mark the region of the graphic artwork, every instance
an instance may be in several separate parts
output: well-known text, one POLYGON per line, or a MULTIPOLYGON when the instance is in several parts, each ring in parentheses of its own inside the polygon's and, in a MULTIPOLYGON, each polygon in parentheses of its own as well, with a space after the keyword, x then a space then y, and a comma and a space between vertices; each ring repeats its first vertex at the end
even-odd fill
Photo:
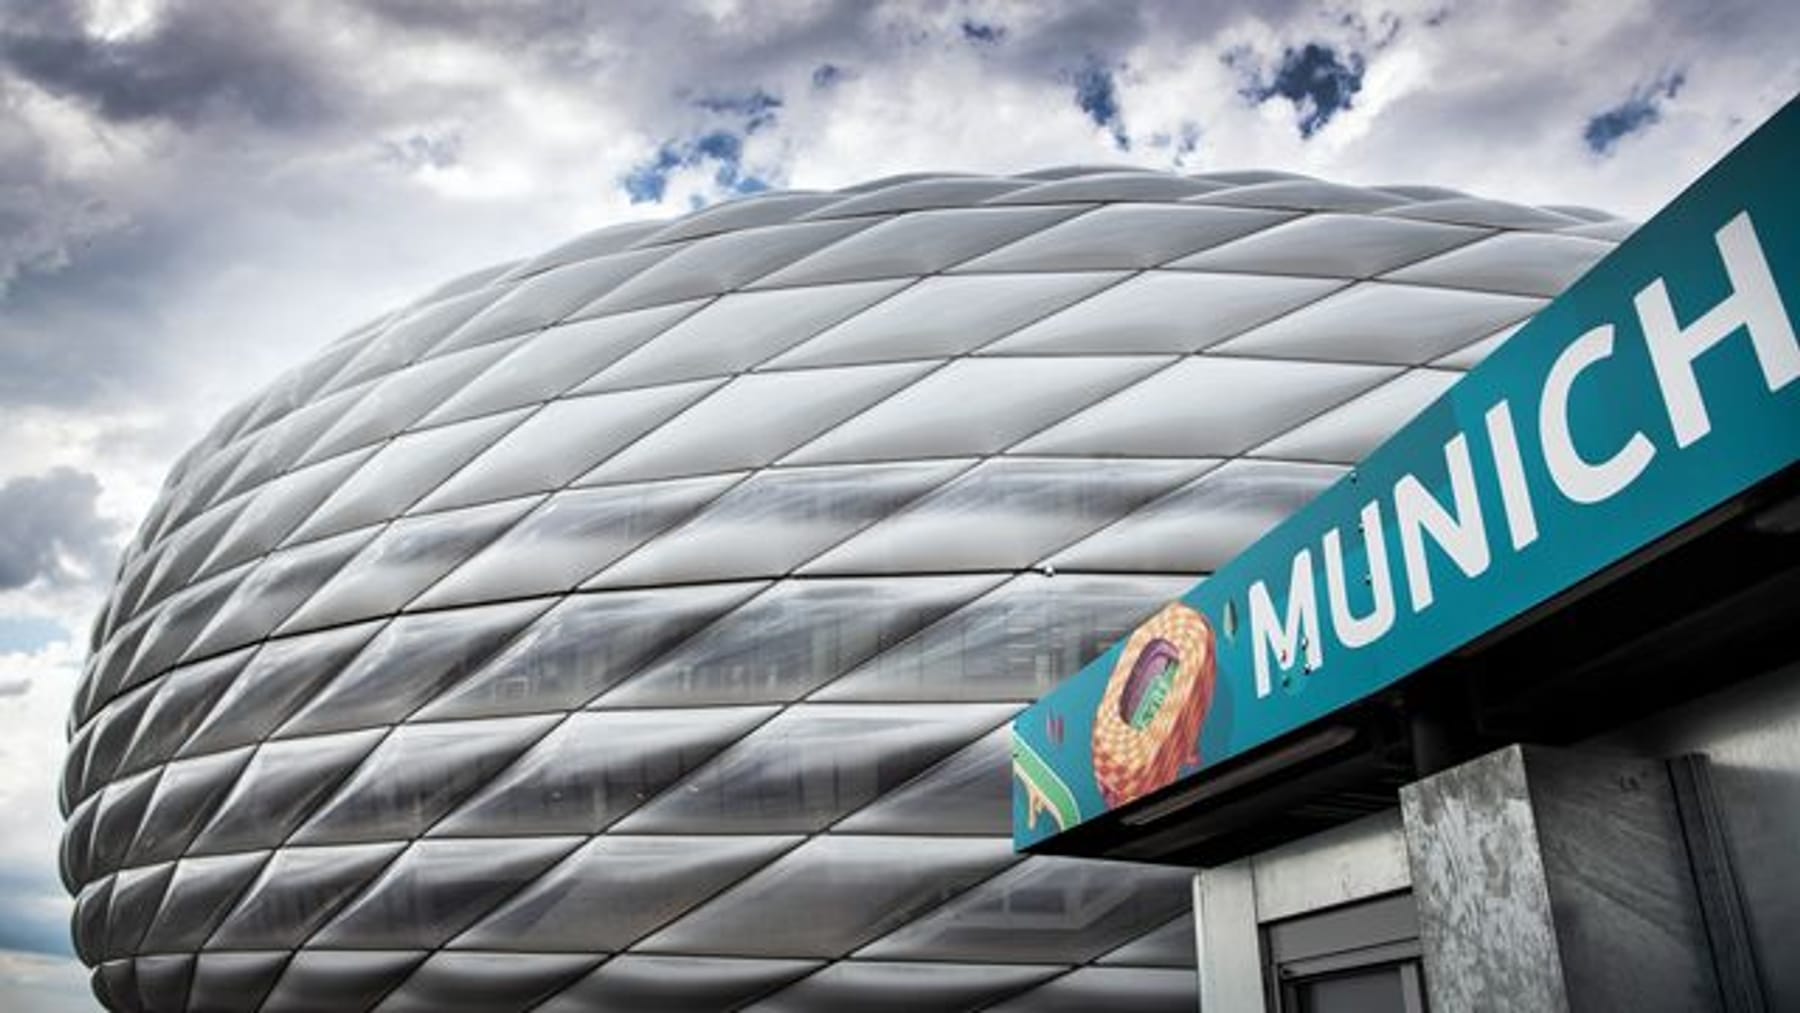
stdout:
POLYGON ((1111 674, 1093 722, 1093 768, 1106 807, 1113 809, 1175 781, 1183 769, 1199 766, 1199 736, 1212 701, 1217 669, 1215 636, 1209 621, 1199 612, 1177 601, 1163 609, 1131 634, 1111 674))

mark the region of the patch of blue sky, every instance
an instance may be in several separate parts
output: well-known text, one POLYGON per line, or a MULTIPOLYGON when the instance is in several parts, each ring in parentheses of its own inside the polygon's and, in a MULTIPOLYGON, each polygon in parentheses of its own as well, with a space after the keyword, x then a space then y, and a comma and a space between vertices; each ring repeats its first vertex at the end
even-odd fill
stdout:
POLYGON ((70 639, 70 633, 62 624, 45 618, 33 616, 0 616, 0 653, 32 653, 52 643, 70 639))
POLYGON ((1624 101, 1589 118, 1582 135, 1584 142, 1591 152, 1601 156, 1609 156, 1621 140, 1650 128, 1662 119, 1662 102, 1674 99, 1685 84, 1685 73, 1674 72, 1645 85, 1639 85, 1624 101))
POLYGON ((1286 47, 1272 72, 1267 72, 1253 53, 1240 49, 1225 53, 1225 62, 1245 77, 1239 91, 1244 98, 1258 105, 1275 98, 1287 99, 1295 106, 1299 131, 1303 139, 1309 139, 1340 113, 1353 107, 1355 97, 1361 90, 1366 69, 1363 57, 1355 52, 1340 53, 1334 46, 1321 43, 1308 43, 1298 48, 1286 47))
POLYGON ((1117 148, 1122 151, 1130 150, 1130 139, 1125 126, 1115 78, 1112 71, 1094 62, 1088 62, 1073 75, 1075 102, 1094 124, 1107 130, 1117 148))

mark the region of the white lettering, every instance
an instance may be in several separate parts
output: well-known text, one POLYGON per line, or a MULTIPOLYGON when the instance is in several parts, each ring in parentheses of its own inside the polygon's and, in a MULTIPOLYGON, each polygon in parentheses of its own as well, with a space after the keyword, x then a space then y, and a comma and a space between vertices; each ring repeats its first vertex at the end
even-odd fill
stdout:
POLYGON ((1768 390, 1772 393, 1800 377, 1800 346, 1748 214, 1741 211, 1714 235, 1733 291, 1684 330, 1677 324, 1665 282, 1660 277, 1641 290, 1634 299, 1654 369, 1679 447, 1686 447, 1710 432, 1711 424, 1693 369, 1694 360, 1741 328, 1747 329, 1768 390))
POLYGON ((1273 602, 1265 582, 1258 580, 1249 589, 1249 605, 1256 693, 1259 698, 1268 696, 1272 690, 1268 655, 1272 652, 1283 671, 1290 668, 1301 653, 1305 653, 1307 670, 1317 669, 1323 664, 1323 650, 1320 637, 1311 550, 1303 549, 1294 556, 1288 590, 1289 594, 1285 622, 1278 623, 1273 602))
POLYGON ((1539 407, 1539 434, 1549 472, 1558 489, 1573 502, 1587 504, 1602 502, 1628 486, 1648 465, 1656 450, 1643 432, 1636 432, 1614 456, 1597 464, 1583 459, 1575 447, 1568 418, 1568 402, 1575 379, 1589 366, 1612 355, 1614 327, 1601 324, 1579 337, 1560 353, 1547 375, 1539 407))
POLYGON ((1512 546, 1517 551, 1536 541, 1539 532, 1509 404, 1503 400, 1488 409, 1484 417, 1490 444, 1493 450, 1501 497, 1512 546))
POLYGON ((1485 572, 1491 559, 1465 435, 1460 433, 1445 443, 1445 454, 1457 516, 1452 517, 1413 474, 1404 475, 1395 485, 1394 496, 1397 521, 1413 612, 1421 612, 1433 603, 1434 595, 1422 536, 1428 532, 1465 575, 1472 578, 1485 572))
POLYGON ((1336 526, 1323 536, 1323 552, 1330 612, 1337 639, 1349 648, 1358 648, 1377 640, 1391 628, 1395 617, 1394 595, 1382 527, 1380 504, 1372 501, 1361 510, 1360 521, 1363 541, 1367 551, 1369 581, 1373 600, 1370 613, 1361 618, 1353 616, 1348 601, 1341 534, 1336 526))

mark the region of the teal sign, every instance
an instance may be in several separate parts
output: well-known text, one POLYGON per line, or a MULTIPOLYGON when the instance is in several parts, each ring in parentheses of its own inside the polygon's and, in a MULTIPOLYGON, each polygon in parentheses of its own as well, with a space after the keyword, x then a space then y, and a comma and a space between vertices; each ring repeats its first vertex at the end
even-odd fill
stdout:
POLYGON ((1800 354, 1791 311, 1800 305, 1800 105, 1791 103, 1345 478, 1206 581, 1172 603, 1016 719, 1013 726, 1014 838, 1022 849, 1308 724, 1376 692, 1626 557, 1800 460, 1800 354))

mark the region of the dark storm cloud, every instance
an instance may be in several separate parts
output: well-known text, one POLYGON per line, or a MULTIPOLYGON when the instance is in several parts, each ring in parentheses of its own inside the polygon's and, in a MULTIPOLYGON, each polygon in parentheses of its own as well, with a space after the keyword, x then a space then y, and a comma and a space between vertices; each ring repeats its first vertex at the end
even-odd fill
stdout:
POLYGON ((64 467, 42 475, 16 477, 0 485, 0 591, 21 588, 40 580, 50 585, 63 585, 104 576, 118 527, 96 513, 101 485, 93 475, 64 467))
POLYGON ((75 15, 75 5, 65 0, 32 0, 17 4, 0 24, 0 61, 15 74, 50 93, 84 103, 112 121, 166 120, 185 126, 213 116, 240 116, 275 127, 301 126, 323 120, 331 106, 331 80, 301 43, 286 36, 282 17, 246 4, 177 2, 164 9, 145 33, 109 40, 92 34, 75 15))
POLYGON ((1685 75, 1677 72, 1637 88, 1622 102, 1590 118, 1583 131, 1583 140, 1590 151, 1603 156, 1610 155, 1621 139, 1642 132, 1660 121, 1662 102, 1676 98, 1686 81, 1685 75))
POLYGON ((1366 68, 1364 58, 1356 52, 1341 52, 1329 44, 1310 42, 1298 48, 1286 48, 1272 68, 1265 68, 1253 52, 1241 49, 1226 54, 1226 62, 1246 78, 1239 94, 1256 105, 1279 97, 1292 102, 1295 108, 1297 126, 1303 138, 1310 138, 1341 112, 1352 107, 1355 96, 1361 89, 1366 68))

